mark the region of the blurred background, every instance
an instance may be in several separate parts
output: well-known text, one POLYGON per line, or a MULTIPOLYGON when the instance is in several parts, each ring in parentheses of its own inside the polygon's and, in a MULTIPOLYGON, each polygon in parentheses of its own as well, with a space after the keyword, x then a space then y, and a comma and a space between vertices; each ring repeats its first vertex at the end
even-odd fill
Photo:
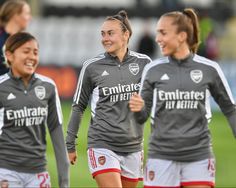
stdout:
MULTIPOLYGON (((37 71, 52 78, 57 84, 62 103, 65 126, 64 127, 65 131, 69 116, 71 103, 74 92, 81 67, 84 61, 95 56, 104 51, 100 41, 100 28, 106 16, 113 15, 122 9, 126 10, 129 16, 133 32, 129 47, 132 50, 144 53, 155 59, 161 56, 159 49, 155 42, 156 24, 160 15, 168 11, 183 10, 183 8, 192 7, 197 11, 200 20, 201 36, 201 44, 198 54, 209 58, 218 62, 222 68, 228 80, 234 96, 236 100, 236 0, 27 0, 32 9, 33 19, 28 29, 38 40, 40 45, 40 65, 37 71)), ((213 103, 216 117, 211 126, 217 161, 217 187, 236 187, 236 172, 232 172, 236 169, 235 155, 236 146, 235 141, 225 119, 219 112, 217 105, 213 103)), ((71 187, 94 187, 95 184, 88 172, 86 155, 87 129, 90 116, 89 109, 87 110, 81 130, 78 143, 79 160, 76 166, 71 167, 71 187)), ((53 186, 57 187, 55 164, 53 152, 49 142, 48 156, 50 172, 53 186)), ((147 144, 147 138, 150 131, 146 125, 145 134, 145 147, 147 144)), ((5 0, 0 0, 1 5, 5 0)))

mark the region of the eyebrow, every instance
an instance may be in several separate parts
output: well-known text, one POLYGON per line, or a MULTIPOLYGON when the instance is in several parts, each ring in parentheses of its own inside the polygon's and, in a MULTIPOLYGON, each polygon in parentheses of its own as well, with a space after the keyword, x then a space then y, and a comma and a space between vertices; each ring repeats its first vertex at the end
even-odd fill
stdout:
POLYGON ((36 49, 38 52, 39 48, 36 48, 26 47, 21 48, 24 50, 31 50, 31 49, 35 51, 36 49))
POLYGON ((101 30, 101 33, 109 32, 114 31, 116 30, 101 30))

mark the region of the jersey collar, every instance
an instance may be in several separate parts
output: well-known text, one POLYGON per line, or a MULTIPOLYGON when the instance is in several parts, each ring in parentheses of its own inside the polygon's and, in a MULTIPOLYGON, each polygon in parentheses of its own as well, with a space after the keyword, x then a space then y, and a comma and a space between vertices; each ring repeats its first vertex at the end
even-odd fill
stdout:
MULTIPOLYGON (((107 52, 104 53, 105 57, 109 58, 113 60, 119 61, 117 57, 118 56, 113 56, 107 52)), ((124 57, 123 62, 126 62, 127 60, 130 56, 130 51, 128 48, 127 51, 124 57)))
MULTIPOLYGON (((21 80, 21 77, 15 77, 12 73, 11 68, 8 73, 8 74, 12 79, 17 81, 21 80)), ((33 73, 31 78, 30 82, 35 80, 36 79, 35 74, 36 73, 33 73)))
POLYGON ((193 54, 191 52, 188 56, 182 59, 177 59, 172 56, 170 56, 168 57, 171 62, 176 62, 174 63, 182 64, 188 62, 189 62, 189 60, 193 58, 193 54))

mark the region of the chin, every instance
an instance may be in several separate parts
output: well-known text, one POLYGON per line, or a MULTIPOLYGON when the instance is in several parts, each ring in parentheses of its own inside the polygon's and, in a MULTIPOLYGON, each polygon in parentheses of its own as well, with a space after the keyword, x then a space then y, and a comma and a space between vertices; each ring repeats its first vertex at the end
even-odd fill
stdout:
POLYGON ((36 70, 28 70, 27 72, 26 70, 24 74, 29 76, 33 74, 35 71, 36 70))
POLYGON ((106 50, 107 53, 114 54, 114 50, 106 50))

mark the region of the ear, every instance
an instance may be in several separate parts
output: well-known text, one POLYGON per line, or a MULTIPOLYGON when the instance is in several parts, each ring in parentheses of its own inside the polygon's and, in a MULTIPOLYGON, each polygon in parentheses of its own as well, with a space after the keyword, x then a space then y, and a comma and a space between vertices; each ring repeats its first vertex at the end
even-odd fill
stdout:
POLYGON ((181 31, 178 35, 179 41, 182 42, 186 41, 187 39, 187 33, 185 31, 181 31))
POLYGON ((127 41, 128 41, 128 40, 130 36, 130 33, 127 29, 127 31, 125 31, 124 35, 127 41))
POLYGON ((12 62, 13 60, 13 53, 9 52, 11 51, 6 51, 5 54, 6 59, 8 62, 12 62))

